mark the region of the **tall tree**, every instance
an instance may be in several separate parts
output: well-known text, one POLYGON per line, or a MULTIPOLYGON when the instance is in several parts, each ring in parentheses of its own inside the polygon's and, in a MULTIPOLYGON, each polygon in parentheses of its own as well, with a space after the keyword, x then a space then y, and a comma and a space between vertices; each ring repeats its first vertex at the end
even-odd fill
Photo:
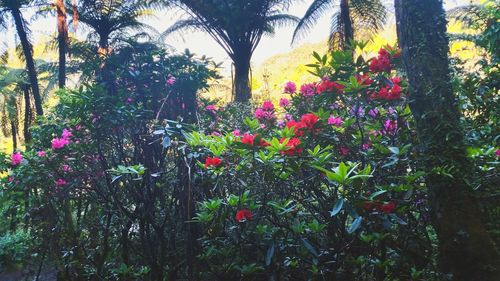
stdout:
POLYGON ((32 46, 29 40, 29 29, 27 24, 22 15, 21 9, 28 7, 34 3, 34 1, 28 0, 0 0, 0 28, 5 28, 7 20, 6 19, 9 14, 12 18, 21 44, 26 63, 26 67, 33 96, 35 103, 35 107, 37 115, 43 115, 42 99, 40 93, 36 68, 33 56, 33 51, 32 46))
POLYGON ((68 30, 66 9, 64 0, 56 0, 55 6, 56 10, 57 19, 58 45, 59 58, 59 62, 58 69, 59 67, 58 80, 59 88, 64 88, 66 83, 66 57, 68 42, 68 30))
POLYGON ((188 13, 189 18, 179 21, 165 31, 164 35, 184 29, 194 29, 205 31, 221 46, 231 59, 234 65, 234 73, 233 96, 235 101, 246 102, 251 99, 251 88, 249 79, 251 58, 263 35, 274 33, 275 27, 296 23, 298 18, 281 12, 287 10, 292 0, 177 0, 172 1, 188 13))
POLYGON ((331 19, 331 26, 329 40, 329 49, 344 49, 350 41, 354 40, 356 31, 359 30, 374 32, 380 29, 386 21, 386 9, 381 0, 314 0, 298 24, 293 35, 293 42, 311 30, 320 17, 326 13, 333 10, 334 12, 331 19))
POLYGON ((459 120, 460 114, 450 81, 448 53, 449 49, 445 15, 441 0, 396 0, 397 31, 405 69, 408 76, 410 88, 410 108, 414 116, 421 147, 421 160, 422 168, 426 173, 426 181, 428 186, 431 210, 431 219, 439 240, 439 254, 442 270, 453 275, 453 280, 497 280, 500 273, 499 255, 493 243, 481 222, 480 212, 476 202, 471 196, 467 178, 473 168, 466 156, 463 133, 459 120))
POLYGON ((94 31, 88 34, 90 41, 96 42, 101 54, 107 54, 114 43, 122 40, 126 40, 131 36, 130 31, 140 31, 152 28, 139 21, 140 17, 151 14, 150 8, 153 2, 150 0, 79 0, 75 6, 71 5, 69 0, 67 0, 68 4, 67 6, 73 15, 77 15, 77 20, 94 31))

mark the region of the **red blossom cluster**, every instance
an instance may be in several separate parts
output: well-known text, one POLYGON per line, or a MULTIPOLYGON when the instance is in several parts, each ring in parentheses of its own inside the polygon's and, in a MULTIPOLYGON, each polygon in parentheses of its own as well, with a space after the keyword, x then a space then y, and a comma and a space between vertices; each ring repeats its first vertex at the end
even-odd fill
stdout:
POLYGON ((334 92, 338 94, 342 94, 343 92, 344 86, 336 82, 327 80, 323 80, 316 88, 317 94, 320 94, 324 92, 334 92))
POLYGON ((264 140, 260 138, 260 140, 258 144, 255 143, 258 138, 258 134, 252 135, 254 134, 251 134, 245 133, 241 139, 241 142, 244 144, 251 146, 257 145, 258 146, 269 146, 269 143, 264 140))
MULTIPOLYGON (((298 155, 302 152, 302 148, 299 147, 301 143, 300 139, 296 138, 290 138, 287 143, 286 146, 287 150, 283 151, 281 153, 289 156, 294 156, 298 155)), ((286 139, 287 138, 282 138, 279 143, 283 143, 286 139)))
POLYGON ((367 211, 377 210, 383 213, 388 214, 394 213, 395 210, 397 206, 396 205, 393 201, 381 204, 382 203, 371 201, 365 201, 363 204, 363 208, 367 211))
POLYGON ((287 128, 292 128, 294 129, 294 133, 296 137, 299 137, 304 135, 304 129, 309 129, 307 130, 314 131, 315 124, 319 121, 319 117, 317 116, 313 113, 307 113, 302 116, 300 121, 296 121, 292 120, 288 121, 285 125, 287 128))
POLYGON ((393 66, 391 63, 391 58, 395 58, 399 57, 400 53, 398 49, 394 54, 392 54, 388 52, 393 50, 392 49, 389 45, 387 48, 381 48, 378 53, 378 56, 370 61, 369 69, 373 72, 389 72, 392 70, 393 66))
POLYGON ((379 92, 375 92, 371 94, 371 98, 373 99, 377 99, 377 98, 385 100, 396 100, 401 98, 402 94, 402 89, 400 85, 401 79, 397 76, 390 79, 392 85, 387 85, 379 90, 379 92))
POLYGON ((204 168, 207 169, 208 167, 212 167, 215 168, 219 166, 222 162, 223 161, 219 158, 217 157, 207 157, 205 161, 204 168))
POLYGON ((253 215, 250 210, 246 209, 240 209, 242 210, 238 210, 235 216, 236 221, 241 222, 239 223, 247 221, 251 219, 253 215))

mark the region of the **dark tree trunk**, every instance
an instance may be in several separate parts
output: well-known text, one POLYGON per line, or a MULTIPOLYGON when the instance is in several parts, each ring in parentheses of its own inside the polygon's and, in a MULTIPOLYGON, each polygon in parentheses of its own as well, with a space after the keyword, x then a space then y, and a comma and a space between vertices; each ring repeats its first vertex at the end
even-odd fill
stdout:
POLYGON ((421 165, 427 175, 426 180, 428 186, 431 211, 431 219, 439 240, 439 262, 444 273, 453 273, 453 280, 497 280, 500 275, 499 256, 492 241, 481 222, 480 212, 476 202, 471 196, 466 177, 474 168, 466 157, 463 133, 459 120, 460 115, 450 82, 448 55, 449 49, 444 11, 440 0, 396 0, 396 12, 398 36, 405 68, 408 76, 410 88, 410 108, 414 116, 421 147, 421 165))
POLYGON ((35 103, 35 106, 37 115, 42 116, 43 114, 42 100, 40 94, 38 82, 37 74, 33 57, 32 49, 28 39, 23 20, 22 15, 19 9, 12 9, 11 11, 14 19, 16 28, 22 47, 26 62, 26 67, 28 74, 30 82, 35 103))
POLYGON ((239 102, 248 102, 251 98, 251 89, 249 77, 250 69, 251 51, 250 51, 237 54, 233 56, 234 69, 234 82, 233 91, 234 101, 239 102))
POLYGON ((17 129, 16 122, 12 120, 11 123, 12 143, 13 141, 13 152, 15 152, 16 151, 18 146, 17 143, 17 129))
POLYGON ((66 83, 66 54, 67 50, 68 30, 66 11, 65 7, 64 0, 57 0, 56 4, 57 16, 58 41, 59 51, 59 69, 58 78, 59 88, 64 88, 66 83))
POLYGON ((26 144, 31 141, 31 137, 30 130, 32 118, 31 104, 29 96, 29 87, 30 86, 27 85, 23 86, 24 98, 25 107, 24 118, 24 132, 23 130, 24 136, 24 140, 25 144, 26 144))
POLYGON ((343 34, 341 34, 340 43, 340 47, 341 49, 345 49, 354 39, 354 33, 352 24, 352 20, 350 14, 349 0, 342 0, 340 4, 340 19, 341 17, 342 30, 343 34))

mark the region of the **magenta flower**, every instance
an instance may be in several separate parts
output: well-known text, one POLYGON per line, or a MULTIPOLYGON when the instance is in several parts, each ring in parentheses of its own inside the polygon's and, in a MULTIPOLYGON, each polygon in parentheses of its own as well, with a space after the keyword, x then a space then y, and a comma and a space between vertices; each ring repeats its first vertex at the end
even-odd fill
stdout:
POLYGON ((63 186, 67 185, 67 181, 61 178, 55 181, 56 186, 63 186))
POLYGON ((62 167, 62 170, 65 172, 71 172, 72 170, 70 166, 66 164, 65 163, 62 167))
POLYGON ((497 149, 495 152, 495 156, 500 157, 500 149, 497 149))
POLYGON ((22 154, 20 152, 16 152, 11 155, 11 163, 13 166, 17 166, 18 165, 22 162, 23 158, 22 154))
POLYGON ((214 106, 216 105, 208 105, 204 108, 208 111, 212 111, 213 112, 217 111, 216 107, 214 106))
POLYGON ((289 106, 290 102, 289 100, 285 98, 281 98, 279 102, 279 106, 281 107, 285 107, 289 106))
POLYGON ((176 78, 171 76, 167 79, 166 84, 168 85, 172 85, 176 82, 176 78))
POLYGON ((316 91, 315 88, 315 84, 313 83, 309 83, 307 84, 303 84, 300 89, 300 93, 301 92, 303 96, 307 97, 311 97, 315 95, 316 91))
POLYGON ((41 157, 45 157, 46 156, 46 152, 42 150, 37 152, 37 156, 41 157))
POLYGON ((290 81, 288 82, 287 82, 284 88, 284 93, 292 94, 296 92, 297 88, 295 83, 290 81))
POLYGON ((349 149, 345 147, 341 147, 339 148, 341 156, 344 156, 348 155, 349 151, 349 149))
POLYGON ((54 138, 52 141, 52 149, 57 150, 55 149, 60 149, 64 148, 64 146, 70 143, 70 140, 66 138, 54 138))
POLYGON ((232 133, 233 135, 237 137, 241 136, 241 133, 239 129, 235 129, 232 133))
POLYGON ((73 136, 72 132, 67 129, 63 129, 63 131, 61 137, 64 139, 68 139, 73 136))
POLYGON ((263 110, 268 111, 272 111, 274 110, 274 106, 272 102, 270 101, 264 101, 262 107, 263 110))
POLYGON ((387 120, 384 122, 383 129, 384 127, 384 132, 388 134, 394 135, 398 129, 397 120, 387 120))
POLYGON ((328 119, 328 125, 333 125, 337 127, 341 127, 343 123, 343 120, 339 117, 330 116, 328 119))

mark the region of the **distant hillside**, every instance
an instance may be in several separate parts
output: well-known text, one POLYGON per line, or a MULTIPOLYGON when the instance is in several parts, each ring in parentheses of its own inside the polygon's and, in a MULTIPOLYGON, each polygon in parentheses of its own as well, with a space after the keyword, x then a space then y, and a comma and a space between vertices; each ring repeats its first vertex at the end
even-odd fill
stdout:
POLYGON ((279 54, 268 59, 255 69, 253 73, 253 83, 252 87, 256 97, 277 99, 282 93, 283 87, 286 82, 291 81, 300 84, 307 82, 315 81, 317 79, 307 72, 308 67, 304 66, 313 62, 314 60, 311 54, 315 51, 321 54, 327 52, 327 45, 326 40, 318 43, 309 43, 300 46, 287 53, 279 54))

